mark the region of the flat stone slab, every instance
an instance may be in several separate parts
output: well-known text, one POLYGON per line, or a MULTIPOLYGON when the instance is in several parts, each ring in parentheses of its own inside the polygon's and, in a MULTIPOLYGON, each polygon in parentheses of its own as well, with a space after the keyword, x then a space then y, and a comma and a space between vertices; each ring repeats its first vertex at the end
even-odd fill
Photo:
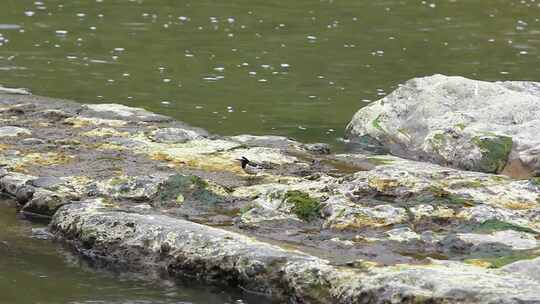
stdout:
POLYGON ((13 127, 29 130, 30 134, 17 136, 0 136, 0 190, 16 199, 23 214, 51 218, 51 232, 78 253, 99 263, 132 271, 172 276, 187 276, 210 282, 228 284, 292 303, 464 303, 540 301, 539 283, 533 274, 526 273, 524 263, 532 263, 540 257, 540 179, 515 180, 505 176, 461 170, 386 155, 328 154, 328 146, 300 143, 283 137, 242 135, 231 137, 212 135, 203 130, 142 109, 116 105, 84 105, 36 96, 0 95, 0 128, 13 127), (244 170, 237 159, 245 157, 263 167, 256 175, 244 170))
POLYGON ((400 265, 392 267, 359 269, 332 266, 329 262, 294 250, 287 250, 235 233, 161 215, 148 214, 142 215, 135 212, 118 211, 99 200, 64 207, 57 212, 51 224, 51 231, 82 254, 112 264, 117 268, 124 267, 139 271, 162 272, 174 277, 192 277, 211 282, 232 282, 248 291, 270 295, 275 298, 297 303, 406 303, 427 301, 433 303, 493 302, 502 303, 535 302, 540 301, 538 289, 540 282, 513 274, 510 268, 506 274, 499 271, 485 271, 478 267, 448 262, 436 262, 429 267, 400 265))

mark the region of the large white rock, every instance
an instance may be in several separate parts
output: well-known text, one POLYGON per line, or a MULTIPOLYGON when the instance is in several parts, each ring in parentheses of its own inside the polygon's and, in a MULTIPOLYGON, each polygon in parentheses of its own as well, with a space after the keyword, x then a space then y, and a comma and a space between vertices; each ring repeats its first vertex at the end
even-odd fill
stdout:
POLYGON ((347 128, 347 135, 352 140, 370 140, 374 139, 390 150, 392 154, 417 160, 429 161, 462 169, 493 173, 503 172, 513 176, 522 177, 540 173, 540 87, 540 83, 530 82, 487 82, 467 79, 462 77, 450 77, 441 75, 427 77, 410 80, 386 97, 363 108, 356 113, 347 128))

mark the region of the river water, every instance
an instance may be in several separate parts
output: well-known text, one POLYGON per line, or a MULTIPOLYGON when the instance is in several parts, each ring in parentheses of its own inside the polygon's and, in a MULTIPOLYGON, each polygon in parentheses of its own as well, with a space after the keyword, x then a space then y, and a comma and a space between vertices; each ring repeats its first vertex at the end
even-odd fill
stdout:
POLYGON ((540 2, 536 0, 293 0, 230 0, 2 0, 0 10, 0 84, 17 87, 27 87, 37 94, 94 103, 113 102, 145 107, 221 134, 253 133, 286 135, 304 141, 320 141, 334 144, 355 111, 367 103, 392 91, 397 84, 414 77, 439 73, 491 80, 540 80, 540 2))
MULTIPOLYGON (((540 80, 540 0, 298 0, 290 1, 268 0, 2 0, 0 6, 0 85, 28 88, 36 94, 94 103, 119 103, 146 108, 224 135, 245 133, 285 135, 306 142, 325 142, 338 146, 346 124, 357 109, 389 93, 400 83, 413 77, 440 73, 489 80, 540 80)), ((165 283, 154 285, 83 267, 55 244, 29 238, 32 224, 16 219, 14 209, 0 206, 0 303, 209 303, 233 303, 243 297, 202 286, 174 287, 165 283)))
POLYGON ((132 274, 117 274, 102 270, 93 269, 59 245, 46 240, 32 238, 32 228, 43 228, 43 224, 32 223, 17 217, 13 203, 0 199, 0 304, 60 304, 64 303, 77 304, 221 304, 229 303, 234 304, 252 303, 263 304, 270 303, 264 299, 254 299, 254 296, 243 295, 235 291, 195 284, 177 284, 164 280, 150 283, 132 274))

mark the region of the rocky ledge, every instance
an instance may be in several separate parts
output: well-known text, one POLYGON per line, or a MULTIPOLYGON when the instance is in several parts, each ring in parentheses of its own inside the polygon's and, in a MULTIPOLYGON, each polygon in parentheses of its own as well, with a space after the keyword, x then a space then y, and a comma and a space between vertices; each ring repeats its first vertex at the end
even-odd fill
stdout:
POLYGON ((540 138, 538 134, 540 122, 540 83, 519 81, 487 82, 441 75, 413 79, 402 85, 390 95, 361 109, 354 117, 347 129, 350 138, 354 140, 379 143, 393 154, 412 159, 432 162, 463 169, 492 173, 503 173, 520 178, 524 178, 540 174, 540 138))
POLYGON ((56 238, 83 256, 104 266, 168 277, 189 277, 208 282, 230 285, 292 303, 540 303, 540 182, 539 178, 513 179, 504 175, 461 170, 394 156, 362 153, 329 154, 327 145, 303 144, 283 137, 242 135, 230 137, 211 135, 205 131, 141 109, 117 105, 85 105, 10 92, 0 96, 0 187, 5 194, 16 198, 24 215, 51 218, 50 230, 56 238), (265 169, 256 174, 247 174, 235 160, 243 156, 264 165, 265 169))

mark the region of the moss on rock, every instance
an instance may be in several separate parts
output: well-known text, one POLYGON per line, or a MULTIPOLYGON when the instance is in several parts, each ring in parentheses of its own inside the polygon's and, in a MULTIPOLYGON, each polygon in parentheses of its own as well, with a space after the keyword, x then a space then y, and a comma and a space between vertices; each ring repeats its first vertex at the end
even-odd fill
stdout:
POLYGON ((308 221, 313 219, 319 217, 320 207, 320 202, 317 200, 309 196, 309 194, 296 190, 291 191, 287 191, 285 196, 285 200, 293 205, 292 212, 297 215, 300 219, 308 221))
POLYGON ((448 191, 441 187, 433 185, 426 188, 427 192, 433 197, 420 196, 422 202, 426 202, 439 201, 443 203, 454 205, 469 206, 474 206, 474 201, 465 197, 452 193, 448 191))
POLYGON ((395 161, 388 159, 387 159, 380 157, 369 157, 365 159, 371 164, 376 166, 383 165, 389 165, 393 163, 395 161))
POLYGON ((162 202, 167 202, 165 201, 181 203, 190 200, 195 200, 206 203, 213 204, 220 202, 222 198, 207 188, 209 187, 208 182, 197 176, 191 175, 176 174, 169 177, 160 187, 158 196, 158 200, 162 202))
POLYGON ((464 188, 475 189, 485 187, 485 182, 482 181, 477 179, 472 179, 468 180, 461 180, 450 184, 449 187, 453 189, 459 189, 464 188))
POLYGON ((500 268, 507 265, 518 261, 525 260, 530 260, 538 257, 538 254, 532 254, 529 252, 515 252, 508 255, 493 257, 474 259, 468 259, 464 260, 465 263, 482 267, 487 268, 500 268))
POLYGON ((484 172, 496 173, 501 172, 504 168, 508 160, 508 157, 512 149, 513 143, 513 139, 507 136, 493 135, 487 136, 477 136, 472 138, 472 143, 481 149, 482 157, 479 164, 484 172))
POLYGON ((477 226, 474 230, 475 232, 484 233, 490 233, 496 231, 512 230, 522 232, 534 234, 539 234, 534 230, 529 228, 514 224, 498 220, 489 220, 485 221, 477 226))
POLYGON ((533 255, 524 253, 525 254, 517 254, 489 259, 488 258, 488 263, 489 261, 491 265, 490 268, 500 268, 506 265, 522 260, 529 260, 538 257, 537 255, 533 255))
POLYGON ((372 126, 376 129, 381 131, 384 132, 384 130, 381 125, 380 122, 381 124, 381 118, 382 114, 378 116, 372 121, 372 126))

